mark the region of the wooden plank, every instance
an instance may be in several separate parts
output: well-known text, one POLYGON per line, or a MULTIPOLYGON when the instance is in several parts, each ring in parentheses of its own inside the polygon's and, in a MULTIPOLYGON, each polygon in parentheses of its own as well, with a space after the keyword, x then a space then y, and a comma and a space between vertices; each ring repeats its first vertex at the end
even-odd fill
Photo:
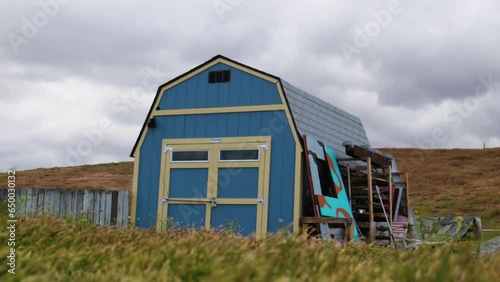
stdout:
POLYGON ((370 225, 369 238, 372 243, 375 239, 375 227, 373 211, 373 194, 372 179, 371 172, 372 174, 371 165, 371 159, 368 157, 366 161, 367 163, 367 175, 368 193, 369 199, 368 197, 369 207, 369 221, 370 225))
POLYGON ((58 216, 59 214, 60 216, 60 212, 61 194, 61 189, 55 189, 54 192, 54 215, 58 216))
POLYGON ((72 201, 71 207, 71 211, 73 219, 76 220, 78 217, 78 212, 79 214, 78 207, 78 191, 76 190, 72 190, 71 193, 71 203, 72 201))
POLYGON ((123 192, 123 198, 122 196, 123 202, 122 211, 123 215, 123 219, 122 221, 124 225, 124 227, 127 227, 129 223, 129 208, 130 198, 130 194, 129 190, 122 190, 123 192))
POLYGON ((53 215, 55 212, 55 207, 56 195, 57 191, 54 189, 50 189, 48 190, 49 194, 49 208, 48 213, 53 215))
POLYGON ((118 191, 112 191, 112 197, 111 216, 111 225, 117 225, 117 220, 118 214, 117 216, 118 208, 118 191))
MULTIPOLYGON (((17 189, 16 192, 16 211, 19 216, 22 216, 23 214, 23 202, 22 198, 23 196, 24 190, 20 189, 17 189)), ((24 204, 25 206, 25 203, 24 204)))
POLYGON ((105 196, 106 201, 104 213, 105 216, 104 223, 105 226, 110 226, 111 222, 111 218, 112 212, 111 214, 112 202, 112 191, 106 191, 106 198, 105 196))
POLYGON ((36 189, 38 190, 37 195, 37 200, 35 216, 39 216, 43 214, 43 205, 45 194, 45 189, 36 189))
POLYGON ((53 189, 47 189, 45 193, 44 206, 44 210, 46 214, 48 214, 52 213, 53 205, 53 189))
POLYGON ((32 188, 28 188, 27 190, 26 188, 26 202, 25 211, 25 215, 31 217, 33 213, 32 210, 33 194, 33 190, 32 188))
POLYGON ((84 193, 86 193, 82 190, 77 190, 75 194, 76 198, 75 200, 76 204, 76 210, 75 219, 79 219, 82 218, 83 214, 84 204, 84 193))
POLYGON ((64 189, 61 189, 60 192, 60 204, 59 213, 58 213, 60 218, 66 218, 67 214, 67 195, 68 190, 64 189))
MULTIPOLYGON (((306 165, 309 176, 311 191, 311 196, 313 203, 315 217, 320 217, 320 208, 316 200, 316 195, 322 195, 322 191, 318 168, 315 161, 315 158, 325 160, 323 149, 318 143, 315 139, 314 139, 305 135, 303 137, 304 142, 306 165)), ((320 223, 319 226, 319 233, 323 240, 331 239, 331 233, 330 235, 328 224, 320 223)))
MULTIPOLYGON (((393 193, 392 174, 392 169, 390 164, 388 167, 387 165, 387 178, 388 182, 389 198, 389 225, 392 226, 393 222, 393 193)), ((393 235, 394 234, 391 234, 390 243, 392 243, 393 235)))
POLYGON ((31 188, 31 192, 32 194, 31 198, 32 198, 30 210, 30 217, 34 217, 36 214, 38 199, 38 189, 34 188, 31 188))
POLYGON ((44 189, 44 199, 43 204, 42 213, 45 214, 49 213, 50 197, 50 190, 46 189, 44 189))
POLYGON ((482 225, 481 218, 479 217, 475 217, 473 221, 473 230, 474 232, 475 240, 481 241, 483 238, 482 225))
POLYGON ((348 194, 349 204, 352 208, 352 191, 351 182, 350 167, 347 167, 347 174, 348 190, 348 194))
POLYGON ((83 196, 82 215, 84 217, 88 220, 90 220, 89 216, 89 212, 93 196, 91 190, 86 189, 86 190, 82 191, 84 192, 83 196))
POLYGON ((99 220, 100 212, 99 214, 100 208, 100 201, 101 195, 100 190, 94 190, 94 198, 93 217, 93 223, 97 225, 99 225, 99 220))
POLYGON ((117 227, 124 227, 128 226, 128 216, 129 196, 129 191, 127 190, 121 190, 119 192, 118 190, 118 195, 117 216, 117 227))
POLYGON ((100 197, 99 220, 99 224, 100 226, 104 226, 105 224, 105 219, 106 201, 106 192, 105 190, 101 190, 100 193, 100 197))
POLYGON ((67 201, 66 210, 66 218, 73 218, 73 213, 74 207, 73 196, 74 190, 67 190, 66 201, 67 201))
POLYGON ((122 191, 118 191, 118 199, 117 204, 118 202, 117 209, 117 227, 123 227, 123 203, 122 205, 123 199, 123 195, 122 191))
POLYGON ((301 217, 300 220, 301 224, 314 224, 321 223, 342 224, 354 222, 352 218, 342 218, 322 217, 301 217))
POLYGON ((406 184, 404 188, 406 188, 406 204, 407 214, 409 217, 410 213, 410 206, 409 189, 409 177, 408 173, 404 172, 406 184))
POLYGON ((378 153, 362 147, 357 145, 345 145, 346 154, 352 157, 359 158, 370 158, 373 165, 385 167, 392 164, 392 159, 386 157, 378 153))

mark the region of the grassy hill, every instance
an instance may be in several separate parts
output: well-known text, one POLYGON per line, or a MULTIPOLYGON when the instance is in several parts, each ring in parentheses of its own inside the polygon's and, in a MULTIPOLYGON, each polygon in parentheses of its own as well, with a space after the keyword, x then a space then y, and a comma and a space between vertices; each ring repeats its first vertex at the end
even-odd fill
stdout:
MULTIPOLYGON (((488 149, 435 149, 431 150, 386 148, 380 150, 386 153, 390 153, 394 155, 401 171, 405 171, 409 173, 410 200, 413 207, 420 215, 462 215, 481 216, 485 227, 500 227, 500 148, 488 149)), ((80 189, 89 188, 118 190, 132 187, 133 162, 115 163, 66 167, 21 171, 17 173, 16 183, 19 188, 31 187, 44 188, 73 188, 80 189)), ((7 183, 6 174, 0 174, 0 186, 5 187, 7 183)))

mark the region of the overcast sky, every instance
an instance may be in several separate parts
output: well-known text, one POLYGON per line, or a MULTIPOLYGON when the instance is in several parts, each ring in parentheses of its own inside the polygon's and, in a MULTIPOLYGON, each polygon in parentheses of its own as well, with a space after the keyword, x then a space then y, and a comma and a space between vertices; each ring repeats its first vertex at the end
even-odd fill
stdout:
POLYGON ((24 169, 132 160, 129 155, 159 85, 220 54, 277 76, 361 118, 372 147, 468 148, 500 147, 500 2, 494 0, 482 1, 308 1, 203 0, 195 1, 84 1, 72 0, 10 1, 0 0, 0 118, 3 131, 0 137, 0 172, 11 168, 24 169))

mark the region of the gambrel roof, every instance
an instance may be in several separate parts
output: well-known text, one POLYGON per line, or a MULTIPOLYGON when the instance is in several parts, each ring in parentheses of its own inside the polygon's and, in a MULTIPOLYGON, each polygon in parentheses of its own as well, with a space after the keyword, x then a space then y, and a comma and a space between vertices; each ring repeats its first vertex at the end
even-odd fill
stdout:
POLYGON ((154 105, 161 95, 161 90, 165 87, 217 60, 225 61, 278 80, 284 94, 294 123, 295 129, 300 136, 305 135, 311 136, 327 145, 335 150, 338 156, 342 157, 346 156, 343 142, 350 142, 357 145, 370 145, 362 123, 358 117, 354 116, 303 90, 274 75, 258 70, 228 58, 221 55, 217 55, 208 61, 173 79, 159 87, 149 112, 144 123, 138 138, 131 153, 131 157, 133 157, 141 136, 147 127, 147 123, 152 114, 154 105))
POLYGON ((294 86, 286 81, 281 79, 292 115, 300 135, 306 135, 311 136, 335 150, 338 155, 345 156, 344 142, 351 142, 358 145, 369 145, 369 141, 366 134, 362 123, 359 118, 328 103, 294 86))

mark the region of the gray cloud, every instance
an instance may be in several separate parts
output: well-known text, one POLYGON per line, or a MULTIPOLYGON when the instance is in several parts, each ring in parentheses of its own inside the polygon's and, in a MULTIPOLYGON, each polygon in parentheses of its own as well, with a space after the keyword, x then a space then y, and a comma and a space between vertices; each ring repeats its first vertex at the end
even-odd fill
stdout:
MULTIPOLYGON (((43 10, 37 2, 2 2, 0 6, 0 34, 0 118, 5 134, 0 137, 0 171, 14 165, 21 169, 68 164, 68 147, 74 149, 88 139, 85 134, 99 128, 100 122, 109 121, 114 130, 104 135, 98 145, 92 145, 91 152, 74 163, 87 163, 126 160, 154 96, 157 86, 209 59, 218 53, 278 76, 362 118, 373 147, 479 147, 484 141, 490 146, 500 146, 500 116, 495 106, 500 98, 500 84, 488 90, 478 78, 490 76, 494 82, 500 82, 499 27, 500 4, 493 0, 462 3, 458 5, 452 1, 399 1, 399 13, 393 13, 386 24, 378 24, 380 29, 364 48, 355 45, 357 34, 376 22, 376 17, 397 3, 393 1, 354 2, 350 1, 233 1, 223 13, 216 11, 212 0, 178 2, 94 1, 65 1, 43 26, 37 27, 34 36, 19 44, 17 54, 11 44, 12 34, 22 36, 26 23, 43 10), (164 78, 154 87, 145 88, 142 84, 146 68, 158 69, 164 78), (116 110, 116 106, 138 89, 143 89, 143 99, 132 103, 127 112, 116 110), (341 43, 349 43, 359 50, 347 60, 341 43), (446 137, 433 139, 437 132, 446 137)), ((58 3, 53 0, 42 0, 43 3, 58 3)))

